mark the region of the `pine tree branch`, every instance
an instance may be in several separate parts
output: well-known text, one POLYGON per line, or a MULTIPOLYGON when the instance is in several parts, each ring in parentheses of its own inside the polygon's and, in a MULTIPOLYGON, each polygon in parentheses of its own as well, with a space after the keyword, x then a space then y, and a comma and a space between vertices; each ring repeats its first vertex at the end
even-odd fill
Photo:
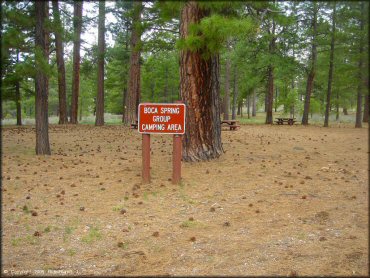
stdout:
POLYGON ((179 34, 179 31, 174 30, 165 28, 151 27, 152 30, 163 31, 165 31, 170 32, 175 34, 179 34))

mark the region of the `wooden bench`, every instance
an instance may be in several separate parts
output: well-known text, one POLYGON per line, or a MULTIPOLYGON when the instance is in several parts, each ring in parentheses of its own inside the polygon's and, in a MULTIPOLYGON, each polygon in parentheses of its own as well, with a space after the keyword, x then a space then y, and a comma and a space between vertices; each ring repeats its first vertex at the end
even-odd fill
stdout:
POLYGON ((288 125, 292 125, 296 122, 295 119, 296 118, 276 118, 275 122, 279 125, 284 125, 282 124, 287 123, 288 125))
POLYGON ((229 130, 233 131, 240 127, 240 125, 238 125, 238 121, 236 120, 222 120, 221 122, 221 126, 223 124, 227 124, 227 126, 231 129, 229 130))
POLYGON ((135 123, 131 123, 131 129, 138 129, 138 120, 136 120, 135 123))

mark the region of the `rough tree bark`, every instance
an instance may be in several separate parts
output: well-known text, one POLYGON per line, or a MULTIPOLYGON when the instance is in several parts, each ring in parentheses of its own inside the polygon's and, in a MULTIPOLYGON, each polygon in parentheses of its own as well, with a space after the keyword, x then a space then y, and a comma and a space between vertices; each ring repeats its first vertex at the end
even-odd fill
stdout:
POLYGON ((57 67, 58 73, 58 85, 59 107, 59 124, 65 124, 68 122, 67 111, 66 87, 65 69, 64 58, 64 53, 62 36, 61 32, 62 28, 60 17, 58 4, 58 0, 52 0, 53 15, 57 30, 56 30, 54 34, 55 38, 56 58, 57 67))
POLYGON ((278 104, 277 99, 278 101, 278 89, 276 85, 275 87, 275 92, 274 107, 274 112, 277 112, 278 104))
POLYGON ((356 119, 355 127, 357 128, 361 128, 362 126, 362 92, 364 79, 363 76, 363 49, 364 47, 362 34, 364 30, 364 25, 365 11, 364 2, 361 2, 361 11, 360 28, 361 36, 360 34, 359 51, 358 73, 358 77, 357 98, 356 119))
POLYGON ((240 101, 238 101, 237 106, 237 115, 240 116, 241 115, 242 107, 242 102, 240 101))
POLYGON ((330 54, 329 72, 328 81, 327 99, 326 106, 324 123, 324 127, 328 127, 329 120, 330 104, 332 89, 333 74, 334 62, 334 56, 335 38, 335 34, 336 14, 336 3, 334 0, 333 4, 332 25, 331 39, 330 54))
POLYGON ((250 100, 251 96, 249 94, 247 97, 247 114, 248 120, 250 117, 250 100))
MULTIPOLYGON (((40 66, 36 66, 35 86, 36 94, 35 106, 36 110, 35 112, 36 130, 36 155, 51 155, 50 149, 48 129, 48 102, 47 79, 47 75, 40 66)), ((45 20, 47 16, 46 10, 47 2, 39 1, 35 1, 35 8, 36 26, 35 31, 35 55, 38 63, 46 62, 48 58, 46 43, 45 20)))
POLYGON ((238 76, 237 67, 235 64, 234 68, 234 72, 233 95, 232 112, 232 120, 235 120, 236 118, 236 108, 238 96, 238 85, 237 80, 238 76))
MULTIPOLYGON (((186 124, 185 133, 182 140, 183 148, 183 161, 199 161, 213 159, 219 157, 223 152, 221 141, 220 106, 219 93, 219 54, 212 54, 210 58, 201 57, 205 50, 199 49, 193 52, 187 49, 183 49, 180 53, 180 88, 181 98, 186 105, 186 124)), ((181 12, 180 33, 180 37, 184 39, 189 35, 189 26, 194 23, 199 23, 201 19, 209 14, 207 10, 200 8, 197 2, 192 1, 185 4, 181 12)))
POLYGON ((311 50, 311 65, 307 80, 306 91, 304 106, 304 109, 302 119, 302 124, 304 125, 308 125, 308 118, 310 107, 310 100, 313 88, 314 80, 316 71, 317 49, 317 44, 316 40, 317 34, 317 17, 318 9, 317 2, 313 1, 313 8, 314 12, 312 20, 312 26, 313 30, 311 50))
POLYGON ((80 98, 79 103, 79 120, 81 123, 82 119, 82 115, 83 107, 83 103, 82 98, 80 98))
POLYGON ((105 45, 105 1, 99 1, 99 13, 98 34, 98 61, 97 84, 97 88, 96 111, 96 117, 95 126, 104 126, 104 67, 105 45))
MULTIPOLYGON (((16 81, 15 88, 15 93, 16 111, 17 121, 16 125, 19 126, 23 125, 22 124, 22 116, 21 101, 20 86, 20 82, 18 78, 18 76, 16 81)), ((17 65, 19 61, 19 51, 17 48, 16 59, 17 65)))
MULTIPOLYGON (((128 93, 128 89, 127 80, 128 76, 127 74, 123 76, 124 82, 124 84, 122 92, 122 122, 124 125, 125 121, 125 116, 127 97, 128 93)), ((129 52, 128 51, 129 32, 128 28, 129 30, 128 22, 126 23, 125 40, 125 53, 129 52)))
POLYGON ((243 100, 240 100, 239 104, 240 106, 240 116, 243 117, 243 100))
POLYGON ((336 121, 340 120, 339 119, 339 93, 337 89, 336 96, 336 121))
POLYGON ((266 92, 264 100, 265 102, 264 108, 264 112, 267 112, 268 103, 268 99, 267 90, 266 92))
POLYGON ((273 124, 273 115, 272 110, 273 112, 273 105, 274 85, 274 72, 273 67, 274 66, 270 65, 268 67, 268 73, 267 71, 268 77, 267 96, 266 118, 265 123, 266 124, 273 124))
POLYGON ((255 117, 256 116, 257 104, 256 93, 255 89, 253 89, 252 100, 252 117, 255 117))
POLYGON ((74 18, 73 22, 74 30, 74 35, 73 58, 73 65, 72 86, 71 109, 71 115, 70 122, 73 124, 77 124, 78 120, 77 115, 78 117, 78 106, 80 75, 80 50, 81 40, 82 18, 82 13, 83 1, 74 1, 74 18))
MULTIPOLYGON (((364 107, 363 118, 363 122, 369 122, 369 94, 368 90, 365 94, 364 99, 364 107)), ((368 77, 367 80, 367 86, 366 84, 365 88, 369 88, 368 83, 368 77)))
POLYGON ((223 120, 229 120, 229 116, 230 98, 230 93, 229 89, 230 85, 230 66, 231 68, 230 58, 228 54, 226 58, 225 75, 225 95, 223 101, 223 109, 224 113, 223 116, 223 120))
POLYGON ((131 37, 130 46, 131 50, 130 63, 129 78, 128 93, 126 97, 125 109, 124 114, 124 124, 129 125, 134 122, 137 118, 137 113, 138 105, 140 101, 140 58, 141 52, 140 50, 141 30, 140 26, 141 22, 142 1, 135 1, 133 5, 133 16, 131 37))
POLYGON ((21 102, 20 87, 19 80, 17 80, 15 86, 16 110, 17 121, 16 124, 17 126, 21 126, 22 124, 22 117, 21 102))
MULTIPOLYGON (((266 100, 266 117, 265 124, 273 124, 273 108, 274 88, 274 67, 271 63, 268 67, 268 73, 267 71, 268 79, 267 91, 266 100)), ((271 33, 272 35, 269 45, 269 52, 272 56, 275 52, 276 39, 275 34, 275 22, 276 21, 272 20, 272 29, 271 33)))

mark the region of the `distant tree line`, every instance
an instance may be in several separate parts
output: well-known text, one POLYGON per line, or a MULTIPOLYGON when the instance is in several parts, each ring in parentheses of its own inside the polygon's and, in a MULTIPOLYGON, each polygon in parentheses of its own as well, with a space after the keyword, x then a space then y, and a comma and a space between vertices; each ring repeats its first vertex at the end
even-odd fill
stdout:
POLYGON ((332 1, 328 2, 304 1, 209 2, 119 1, 107 6, 105 2, 61 1, 2 1, 1 82, 2 118, 14 110, 18 125, 22 125, 22 117, 35 117, 37 134, 37 153, 49 153, 47 133, 48 115, 58 115, 60 124, 77 124, 83 115, 95 114, 97 126, 104 125, 104 112, 121 114, 123 124, 128 125, 137 118, 137 106, 140 101, 170 102, 180 99, 188 105, 188 122, 183 142, 185 160, 194 161, 218 157, 222 152, 220 133, 220 117, 236 119, 246 106, 248 117, 255 116, 258 107, 266 112, 265 124, 272 124, 274 112, 281 107, 283 114, 294 116, 302 115, 301 124, 308 125, 311 113, 321 113, 324 117, 324 127, 329 126, 329 116, 333 113, 338 121, 341 113, 346 114, 353 108, 356 112, 356 127, 361 127, 363 122, 368 122, 369 110, 368 36, 369 6, 366 1, 332 1), (91 45, 81 39, 81 33, 94 28, 98 30, 97 44, 91 45), (106 35, 112 36, 114 45, 106 45, 106 35), (107 15, 114 16, 117 22, 107 22, 107 15), (87 7, 98 11, 96 17, 87 7), (66 54, 66 48, 73 50, 66 54), (85 53, 81 58, 81 48, 85 53))

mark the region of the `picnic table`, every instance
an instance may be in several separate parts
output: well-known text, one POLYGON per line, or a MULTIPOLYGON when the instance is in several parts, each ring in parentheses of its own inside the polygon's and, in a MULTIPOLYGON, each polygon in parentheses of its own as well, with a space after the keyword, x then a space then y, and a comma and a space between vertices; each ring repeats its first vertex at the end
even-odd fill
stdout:
POLYGON ((295 119, 296 118, 276 118, 275 122, 279 125, 284 125, 282 124, 287 123, 288 125, 292 125, 296 122, 295 119))
POLYGON ((221 125, 223 124, 227 124, 230 129, 231 130, 235 130, 241 126, 239 124, 238 126, 238 121, 236 120, 223 120, 221 121, 221 125))
POLYGON ((135 120, 135 123, 131 123, 131 129, 137 129, 138 127, 138 120, 135 120))

